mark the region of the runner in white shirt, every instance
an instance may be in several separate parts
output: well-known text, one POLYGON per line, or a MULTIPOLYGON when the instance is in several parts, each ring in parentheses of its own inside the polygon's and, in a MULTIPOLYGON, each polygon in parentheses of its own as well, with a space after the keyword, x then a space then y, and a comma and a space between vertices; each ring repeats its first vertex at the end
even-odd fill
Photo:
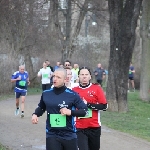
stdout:
MULTIPOLYGON (((71 70, 72 74, 72 78, 71 78, 70 82, 75 83, 78 78, 79 77, 75 74, 77 73, 73 73, 75 72, 71 70)), ((68 60, 67 59, 64 63, 64 67, 70 67, 70 69, 72 69, 71 62, 68 60)))
POLYGON ((64 69, 66 70, 67 74, 66 82, 65 83, 66 87, 71 89, 79 85, 79 83, 75 83, 71 81, 72 77, 72 71, 70 67, 65 67, 64 69))
POLYGON ((42 87, 42 89, 43 91, 49 89, 51 86, 50 81, 51 75, 52 77, 52 72, 50 68, 46 66, 48 65, 47 64, 45 61, 43 64, 43 68, 41 69, 40 70, 37 75, 39 77, 41 77, 42 87))

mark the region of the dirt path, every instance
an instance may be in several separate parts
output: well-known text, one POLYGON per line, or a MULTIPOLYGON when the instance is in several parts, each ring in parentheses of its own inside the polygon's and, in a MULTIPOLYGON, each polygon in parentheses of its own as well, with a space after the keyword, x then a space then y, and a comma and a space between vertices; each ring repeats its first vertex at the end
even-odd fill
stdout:
MULTIPOLYGON (((31 122, 31 115, 39 102, 40 96, 38 95, 35 96, 27 96, 25 104, 26 104, 25 109, 25 118, 21 119, 19 115, 17 118, 14 114, 15 106, 15 100, 13 99, 12 98, 4 101, 0 101, 0 142, 4 145, 8 146, 13 150, 45 150, 45 125, 46 115, 43 116, 39 118, 39 124, 35 125, 34 126, 31 122)), ((101 148, 101 150, 150 150, 150 142, 145 141, 117 131, 110 129, 106 127, 102 126, 101 148)))

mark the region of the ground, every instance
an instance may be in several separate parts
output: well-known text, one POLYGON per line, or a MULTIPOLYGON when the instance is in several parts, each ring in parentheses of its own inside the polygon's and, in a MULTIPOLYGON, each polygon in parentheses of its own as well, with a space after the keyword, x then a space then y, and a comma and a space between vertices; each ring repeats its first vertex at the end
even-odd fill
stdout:
MULTIPOLYGON (((40 98, 40 95, 35 95, 33 96, 27 96, 25 104, 25 116, 22 120, 20 117, 20 113, 18 117, 14 115, 15 107, 15 99, 11 98, 7 100, 0 101, 0 143, 1 143, 6 146, 13 150, 45 150, 45 123, 46 117, 45 113, 42 117, 39 118, 39 122, 36 126, 31 123, 31 116, 35 108, 36 108, 40 98)), ((150 150, 150 142, 137 138, 133 137, 133 136, 110 129, 102 125, 101 147, 101 150, 139 150, 137 149, 144 150, 150 150)))

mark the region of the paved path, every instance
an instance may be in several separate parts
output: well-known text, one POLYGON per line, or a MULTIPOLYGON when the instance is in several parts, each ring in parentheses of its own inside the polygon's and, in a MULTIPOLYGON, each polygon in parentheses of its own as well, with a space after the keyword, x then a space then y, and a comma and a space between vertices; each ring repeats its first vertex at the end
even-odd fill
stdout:
MULTIPOLYGON (((39 95, 33 96, 27 96, 25 104, 25 118, 21 119, 19 115, 17 118, 14 114, 15 106, 15 100, 12 98, 4 101, 0 101, 0 142, 4 145, 8 146, 13 150, 45 150, 45 123, 46 117, 45 113, 42 117, 39 118, 39 124, 35 125, 34 126, 31 122, 31 115, 36 107, 39 101, 40 97, 39 95)), ((103 126, 102 127, 101 146, 101 150, 150 150, 150 142, 145 141, 134 137, 127 134, 116 131, 103 126)))

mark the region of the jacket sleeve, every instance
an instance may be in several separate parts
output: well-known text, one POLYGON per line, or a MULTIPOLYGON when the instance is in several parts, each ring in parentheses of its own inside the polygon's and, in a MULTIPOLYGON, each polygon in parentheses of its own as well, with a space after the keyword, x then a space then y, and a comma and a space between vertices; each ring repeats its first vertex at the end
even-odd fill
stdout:
POLYGON ((87 113, 88 115, 88 107, 87 106, 79 96, 77 93, 76 96, 74 103, 74 107, 78 109, 71 110, 71 115, 73 116, 80 117, 84 117, 87 113))
POLYGON ((43 100, 43 95, 42 93, 41 99, 39 103, 37 108, 36 108, 34 113, 32 114, 36 114, 38 117, 42 116, 46 109, 46 106, 43 100))
POLYGON ((105 104, 99 104, 87 103, 87 107, 94 110, 101 110, 106 111, 107 107, 108 109, 108 104, 107 103, 105 104))

